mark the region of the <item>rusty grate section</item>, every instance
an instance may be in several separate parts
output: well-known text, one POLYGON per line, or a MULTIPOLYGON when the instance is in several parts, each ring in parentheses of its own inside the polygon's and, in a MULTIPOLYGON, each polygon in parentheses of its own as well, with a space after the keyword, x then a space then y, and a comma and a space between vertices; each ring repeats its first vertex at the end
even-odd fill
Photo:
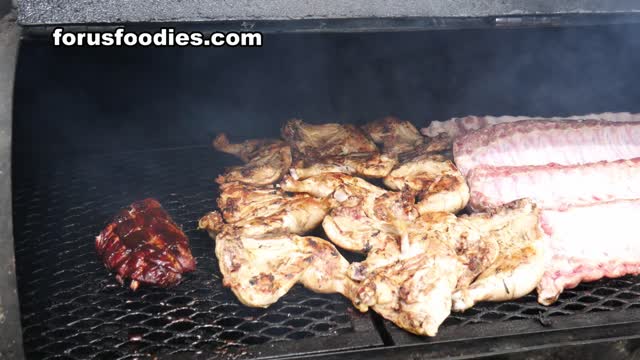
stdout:
POLYGON ((212 239, 196 229, 197 218, 215 205, 215 185, 212 180, 220 170, 221 161, 208 147, 95 157, 88 160, 68 159, 36 169, 31 164, 14 161, 14 214, 17 269, 26 355, 33 359, 107 359, 179 354, 218 356, 242 355, 254 345, 280 343, 279 351, 285 353, 287 341, 323 337, 363 336, 353 346, 373 345, 380 341, 368 316, 354 311, 347 300, 338 295, 319 295, 298 287, 269 309, 253 309, 241 305, 229 290, 222 288, 212 239), (120 207, 147 196, 157 197, 190 239, 193 253, 198 263, 197 272, 190 274, 177 288, 165 289, 142 287, 135 293, 119 285, 98 260, 94 248, 94 238, 120 207))

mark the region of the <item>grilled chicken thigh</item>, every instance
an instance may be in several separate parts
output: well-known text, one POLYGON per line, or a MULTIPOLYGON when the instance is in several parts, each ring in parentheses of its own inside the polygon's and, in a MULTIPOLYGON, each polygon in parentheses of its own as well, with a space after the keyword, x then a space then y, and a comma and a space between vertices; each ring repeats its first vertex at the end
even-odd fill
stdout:
POLYGON ((357 153, 375 153, 379 151, 373 141, 361 130, 353 125, 346 125, 331 123, 319 125, 309 124, 297 119, 287 121, 281 131, 282 137, 291 145, 297 160, 320 159, 325 157, 346 155, 357 153))
POLYGON ((391 156, 396 156, 402 153, 410 151, 423 144, 425 139, 410 121, 402 121, 395 117, 385 117, 385 118, 366 124, 362 128, 372 139, 377 144, 382 146, 382 152, 391 156))
POLYGON ((292 163, 291 150, 287 144, 280 140, 250 140, 236 144, 230 143, 225 134, 221 133, 213 141, 214 148, 222 152, 228 153, 236 156, 245 162, 245 165, 229 167, 224 174, 219 176, 216 180, 220 185, 229 182, 240 182, 245 184, 258 186, 272 184, 279 180, 289 169, 292 163))
POLYGON ((370 191, 382 193, 384 190, 376 186, 361 178, 342 173, 326 173, 299 180, 294 179, 292 175, 285 175, 279 185, 282 190, 297 193, 306 193, 321 198, 332 196, 336 189, 341 186, 345 186, 354 189, 360 189, 360 191, 370 191))
POLYGON ((299 120, 289 120, 282 129, 282 136, 292 147, 294 154, 294 163, 290 174, 296 179, 301 179, 325 173, 344 173, 373 178, 380 178, 386 176, 396 164, 396 160, 392 157, 380 153, 374 142, 360 129, 354 125, 329 124, 317 125, 307 124, 299 120))
POLYGON ((384 154, 374 153, 355 153, 346 155, 324 157, 320 159, 303 160, 295 162, 292 167, 290 173, 296 179, 303 179, 314 176, 324 174, 339 173, 355 175, 371 178, 381 178, 390 173, 393 168, 397 163, 397 160, 384 154))
POLYGON ((439 211, 445 211, 454 213, 460 211, 466 206, 469 199, 469 189, 463 176, 452 162, 439 155, 423 154, 403 162, 384 178, 384 184, 392 190, 404 190, 408 189, 414 191, 418 200, 417 207, 420 213, 439 211))
POLYGON ((355 284, 344 275, 348 263, 339 253, 333 245, 322 239, 314 237, 304 237, 288 234, 249 236, 240 236, 232 231, 224 231, 216 236, 216 246, 215 250, 223 277, 223 284, 231 289, 243 304, 254 307, 268 307, 288 292, 297 282, 312 290, 321 293, 340 293, 351 299, 355 284))
POLYGON ((284 231, 296 234, 303 234, 318 226, 330 209, 331 199, 319 199, 307 194, 288 194, 281 190, 271 187, 258 188, 238 183, 229 183, 221 186, 221 195, 218 201, 218 205, 221 210, 221 215, 216 211, 211 212, 203 217, 200 221, 200 227, 213 232, 219 232, 226 222, 234 227, 241 229, 243 234, 250 235, 256 235, 284 231))

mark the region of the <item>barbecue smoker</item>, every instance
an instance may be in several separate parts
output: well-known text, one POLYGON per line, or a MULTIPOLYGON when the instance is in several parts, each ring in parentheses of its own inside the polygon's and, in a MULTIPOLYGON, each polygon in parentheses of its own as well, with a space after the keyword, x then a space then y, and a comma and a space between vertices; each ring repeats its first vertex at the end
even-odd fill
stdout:
POLYGON ((567 1, 507 2, 443 1, 386 3, 359 0, 322 2, 270 1, 221 2, 79 1, 21 0, 16 7, 18 29, 8 20, 0 21, 0 101, 1 151, 0 292, 0 358, 58 359, 207 358, 448 358, 499 356, 506 358, 551 357, 628 358, 640 355, 640 278, 631 276, 582 284, 564 292, 555 305, 539 306, 533 294, 512 302, 482 303, 463 313, 452 313, 434 338, 413 336, 372 312, 360 313, 343 296, 317 294, 298 286, 267 309, 245 307, 223 286, 211 238, 196 229, 198 218, 214 208, 218 189, 213 179, 237 160, 212 150, 211 139, 222 131, 237 139, 277 137, 284 121, 296 116, 312 123, 334 122, 360 124, 392 113, 423 128, 431 121, 471 114, 561 116, 617 111, 640 112, 640 88, 635 77, 640 59, 640 8, 636 2, 567 1), (166 289, 144 286, 134 292, 118 283, 96 256, 94 238, 119 209, 146 197, 156 198, 188 236, 198 268, 175 287, 166 289), (53 47, 50 35, 56 25, 65 25, 67 30, 109 30, 121 24, 132 31, 155 30, 165 25, 184 30, 263 31, 264 43, 260 48, 142 48, 53 47), (12 66, 20 32, 15 73, 12 66))

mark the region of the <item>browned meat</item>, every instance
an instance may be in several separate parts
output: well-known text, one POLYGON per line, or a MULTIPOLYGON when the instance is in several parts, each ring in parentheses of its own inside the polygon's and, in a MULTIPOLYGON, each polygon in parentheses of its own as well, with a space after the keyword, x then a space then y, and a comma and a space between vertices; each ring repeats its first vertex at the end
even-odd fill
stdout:
POLYGON ((237 183, 226 183, 221 186, 221 195, 218 199, 218 205, 221 211, 221 216, 217 211, 210 213, 201 220, 200 228, 205 228, 214 233, 220 231, 220 227, 227 223, 238 229, 242 229, 241 233, 254 235, 285 231, 290 233, 303 234, 318 226, 330 208, 331 200, 316 198, 307 194, 288 194, 281 190, 273 187, 255 187, 237 183))
POLYGON ((318 125, 309 124, 298 119, 288 120, 283 127, 281 132, 282 136, 291 146, 297 160, 320 159, 329 156, 337 156, 358 153, 375 153, 379 150, 370 138, 354 125, 344 125, 333 123, 318 125))
POLYGON ((96 251, 108 269, 116 272, 116 279, 122 284, 127 277, 132 280, 130 286, 135 291, 141 283, 166 287, 178 284, 182 278, 182 274, 195 270, 196 263, 191 253, 187 237, 155 199, 146 199, 132 204, 129 209, 123 209, 115 216, 113 220, 96 238, 96 251))
POLYGON ((384 178, 385 185, 394 190, 410 190, 415 193, 418 201, 417 206, 418 210, 421 214, 436 211, 458 212, 466 206, 469 199, 469 189, 461 173, 452 162, 439 155, 422 154, 402 162, 384 178))
POLYGON ((362 127, 365 132, 372 138, 374 142, 382 147, 383 153, 393 156, 397 156, 398 154, 410 151, 424 143, 424 137, 418 131, 412 123, 408 121, 403 121, 395 117, 386 117, 384 118, 367 124, 362 127))
POLYGON ((283 126, 282 135, 291 146, 294 154, 294 163, 291 170, 291 175, 296 179, 301 179, 325 173, 341 173, 350 174, 373 178, 381 178, 388 174, 396 163, 395 159, 384 154, 380 154, 374 142, 360 129, 352 125, 330 124, 317 125, 307 124, 299 120, 291 120, 283 126))
POLYGON ((245 165, 229 167, 223 175, 219 176, 216 180, 219 184, 230 182, 240 182, 245 184, 258 186, 272 184, 276 182, 288 171, 292 161, 290 148, 287 144, 280 140, 248 140, 242 143, 234 144, 229 142, 225 134, 219 134, 213 141, 214 148, 220 151, 234 155, 238 157, 245 162, 245 165))
POLYGON ((346 155, 325 157, 316 161, 312 160, 300 161, 296 162, 292 167, 290 171, 291 175, 296 179, 303 179, 318 175, 337 173, 356 175, 368 178, 381 178, 389 174, 398 161, 396 159, 383 154, 375 153, 359 153, 346 155))
POLYGON ((351 264, 346 274, 361 283, 352 302, 362 311, 371 308, 400 327, 416 334, 434 336, 439 326, 449 314, 453 304, 456 310, 463 310, 477 301, 512 299, 522 296, 534 289, 541 275, 544 263, 542 253, 542 236, 538 228, 538 212, 530 201, 522 200, 505 205, 492 212, 458 217, 450 213, 438 212, 424 214, 413 222, 395 222, 388 243, 372 250, 364 262, 351 264))
POLYGON ((274 303, 288 292, 294 284, 299 283, 316 292, 323 293, 340 293, 350 298, 354 290, 354 283, 345 274, 348 263, 340 254, 333 245, 322 239, 314 237, 304 237, 288 234, 277 234, 250 236, 239 236, 235 233, 225 231, 216 236, 216 253, 225 286, 229 287, 243 304, 254 307, 266 307, 274 303))
MULTIPOLYGON (((337 204, 324 219, 322 224, 326 234, 333 243, 345 249, 358 252, 366 252, 379 247, 387 241, 388 235, 388 228, 395 222, 401 221, 410 222, 418 218, 418 213, 415 207, 413 194, 409 192, 397 192, 385 190, 363 180, 354 178, 348 181, 344 178, 333 192, 332 197, 337 204)), ((317 181, 325 188, 328 184, 323 184, 321 177, 317 181)), ((316 178, 312 178, 302 182, 307 182, 316 178)))

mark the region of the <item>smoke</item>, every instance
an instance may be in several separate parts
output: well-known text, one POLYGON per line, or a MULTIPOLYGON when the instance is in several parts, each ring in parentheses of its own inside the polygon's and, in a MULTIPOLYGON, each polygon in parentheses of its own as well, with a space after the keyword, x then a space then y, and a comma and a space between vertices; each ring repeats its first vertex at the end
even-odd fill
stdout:
POLYGON ((640 111, 637 100, 640 90, 634 77, 640 58, 640 40, 632 35, 640 30, 640 25, 613 25, 607 26, 524 29, 504 29, 342 34, 266 34, 262 48, 66 48, 54 48, 46 41, 26 41, 22 43, 16 80, 14 141, 23 151, 98 153, 184 146, 208 146, 216 132, 227 132, 232 139, 278 136, 282 121, 298 116, 310 122, 363 122, 390 114, 395 114, 420 126, 430 120, 470 114, 551 116, 610 111, 640 111))

